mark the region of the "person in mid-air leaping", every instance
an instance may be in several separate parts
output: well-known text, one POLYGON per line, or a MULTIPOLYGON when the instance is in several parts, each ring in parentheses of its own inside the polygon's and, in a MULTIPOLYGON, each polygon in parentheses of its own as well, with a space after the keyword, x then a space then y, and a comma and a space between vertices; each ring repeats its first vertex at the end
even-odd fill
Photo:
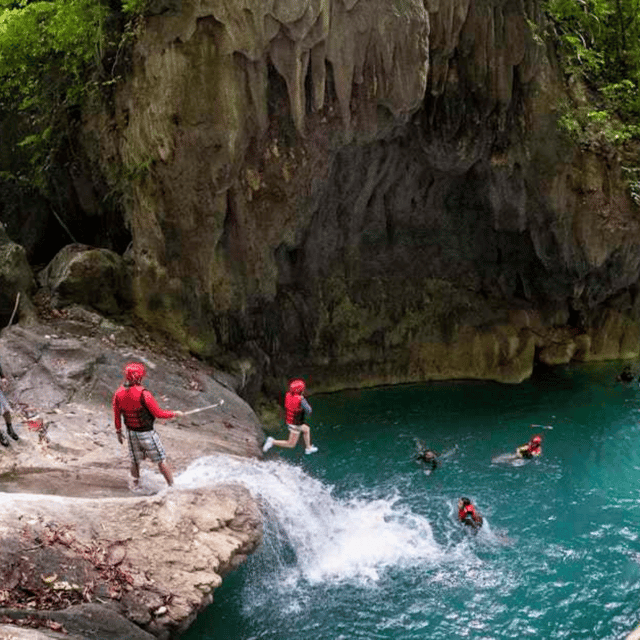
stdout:
POLYGON ((286 448, 294 448, 298 441, 301 432, 305 443, 305 454, 311 454, 319 450, 311 444, 310 428, 305 422, 305 414, 311 414, 312 410, 310 405, 304 397, 304 392, 306 387, 304 381, 300 379, 295 379, 290 382, 288 391, 285 396, 284 404, 286 415, 286 421, 289 432, 289 436, 288 440, 276 440, 272 437, 267 437, 262 450, 266 453, 273 445, 286 448))

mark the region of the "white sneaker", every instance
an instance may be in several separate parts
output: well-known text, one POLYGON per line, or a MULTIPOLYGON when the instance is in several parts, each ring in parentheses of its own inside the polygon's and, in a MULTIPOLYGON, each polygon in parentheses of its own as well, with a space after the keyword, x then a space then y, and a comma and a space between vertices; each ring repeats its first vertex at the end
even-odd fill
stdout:
POLYGON ((136 494, 140 494, 144 493, 144 490, 140 483, 132 482, 129 483, 129 488, 131 492, 136 494))
POLYGON ((310 447, 305 449, 305 454, 309 455, 318 451, 318 449, 316 446, 312 445, 310 447))
POLYGON ((272 448, 274 442, 274 438, 269 436, 264 443, 262 451, 266 453, 270 448, 272 448))

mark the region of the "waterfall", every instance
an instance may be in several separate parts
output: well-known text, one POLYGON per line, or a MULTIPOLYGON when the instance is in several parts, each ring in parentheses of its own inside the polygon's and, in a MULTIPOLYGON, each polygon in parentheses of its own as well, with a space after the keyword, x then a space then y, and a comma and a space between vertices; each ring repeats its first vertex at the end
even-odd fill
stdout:
POLYGON ((378 580, 381 569, 406 564, 435 563, 442 559, 445 552, 434 540, 431 528, 426 518, 413 513, 399 502, 398 497, 373 498, 362 488, 348 498, 336 498, 332 487, 306 474, 301 468, 279 461, 260 461, 220 455, 198 459, 176 479, 176 488, 193 488, 233 482, 244 485, 260 501, 265 517, 265 543, 270 563, 279 565, 282 572, 288 567, 288 581, 295 577, 309 582, 378 580))

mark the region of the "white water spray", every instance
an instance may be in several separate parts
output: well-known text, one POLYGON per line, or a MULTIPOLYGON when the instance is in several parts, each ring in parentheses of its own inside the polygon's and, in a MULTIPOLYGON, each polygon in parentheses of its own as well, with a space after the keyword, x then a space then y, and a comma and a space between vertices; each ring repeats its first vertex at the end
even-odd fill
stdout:
MULTIPOLYGON (((397 498, 375 499, 368 497, 364 491, 349 499, 336 499, 332 494, 332 488, 309 476, 300 468, 278 461, 263 462, 220 455, 199 459, 175 480, 177 488, 193 488, 232 482, 244 485, 263 503, 267 521, 266 531, 280 531, 283 543, 294 554, 298 577, 312 583, 334 580, 377 580, 381 569, 405 564, 434 563, 443 559, 444 551, 434 541, 431 528, 427 520, 399 504, 397 498)), ((286 549, 280 548, 275 555, 286 556, 286 549)), ((265 540, 265 544, 279 546, 272 541, 265 540)))

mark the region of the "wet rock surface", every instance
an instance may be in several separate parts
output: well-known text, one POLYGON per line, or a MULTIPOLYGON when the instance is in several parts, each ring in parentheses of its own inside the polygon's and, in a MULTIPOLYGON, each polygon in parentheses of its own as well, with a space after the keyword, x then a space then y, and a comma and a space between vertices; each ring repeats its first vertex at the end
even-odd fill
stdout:
POLYGON ((244 487, 227 485, 194 490, 168 489, 155 464, 142 463, 142 496, 129 490, 129 462, 126 447, 117 443, 111 408, 111 396, 121 381, 123 363, 134 360, 144 362, 148 373, 145 383, 163 408, 189 410, 224 401, 219 407, 178 419, 155 422, 175 475, 185 470, 194 459, 209 455, 260 456, 261 428, 253 410, 234 392, 239 382, 232 376, 214 370, 131 327, 120 326, 84 309, 72 308, 46 324, 5 328, 0 338, 0 362, 7 377, 5 392, 13 407, 13 425, 20 439, 0 449, 0 620, 0 638, 142 639, 153 637, 167 638, 186 628, 200 609, 212 601, 212 594, 224 576, 254 550, 261 538, 261 519, 257 505, 244 487))

